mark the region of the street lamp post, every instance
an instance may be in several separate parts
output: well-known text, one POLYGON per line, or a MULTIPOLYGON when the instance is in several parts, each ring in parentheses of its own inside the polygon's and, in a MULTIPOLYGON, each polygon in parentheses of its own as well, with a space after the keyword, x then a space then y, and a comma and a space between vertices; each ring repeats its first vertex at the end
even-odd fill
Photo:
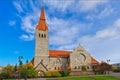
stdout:
MULTIPOLYGON (((19 66, 23 64, 22 63, 23 56, 19 56, 18 58, 19 66)), ((18 74, 18 80, 20 80, 20 71, 18 74)))
MULTIPOLYGON (((108 58, 107 63, 110 69, 109 61, 110 63, 110 58, 109 60, 108 58)), ((108 76, 110 74, 108 69, 108 76)))
POLYGON ((19 65, 22 65, 22 62, 23 56, 19 56, 18 59, 19 65))
POLYGON ((110 60, 109 58, 107 61, 108 65, 110 61, 110 60))

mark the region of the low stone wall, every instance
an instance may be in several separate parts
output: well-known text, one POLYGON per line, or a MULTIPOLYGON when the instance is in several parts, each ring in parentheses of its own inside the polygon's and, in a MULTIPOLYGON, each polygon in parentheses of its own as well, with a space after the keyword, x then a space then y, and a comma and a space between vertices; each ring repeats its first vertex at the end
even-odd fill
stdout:
POLYGON ((94 74, 93 71, 71 71, 70 75, 74 76, 73 75, 75 76, 84 75, 90 75, 94 74))

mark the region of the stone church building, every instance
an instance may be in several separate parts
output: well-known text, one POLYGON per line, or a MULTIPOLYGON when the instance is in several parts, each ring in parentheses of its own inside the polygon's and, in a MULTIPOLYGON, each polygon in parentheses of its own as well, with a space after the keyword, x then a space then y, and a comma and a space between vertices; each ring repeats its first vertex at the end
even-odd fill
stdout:
POLYGON ((31 62, 34 66, 35 70, 39 72, 38 73, 49 71, 58 71, 68 69, 68 68, 71 69, 71 73, 72 72, 82 71, 82 66, 86 67, 86 71, 92 71, 92 65, 98 64, 98 60, 97 62, 81 45, 78 45, 73 51, 57 50, 50 50, 49 47, 49 35, 48 33, 49 29, 46 23, 45 15, 44 11, 44 7, 43 6, 41 11, 40 18, 38 25, 36 27, 36 33, 35 38, 36 36, 35 43, 35 55, 33 59, 32 58, 31 62))

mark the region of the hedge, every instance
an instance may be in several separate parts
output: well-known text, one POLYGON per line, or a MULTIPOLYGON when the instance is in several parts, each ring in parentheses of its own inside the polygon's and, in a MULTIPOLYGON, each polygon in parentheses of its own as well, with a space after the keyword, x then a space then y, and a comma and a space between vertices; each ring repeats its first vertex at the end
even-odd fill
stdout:
POLYGON ((45 75, 47 77, 61 77, 62 75, 58 72, 46 72, 45 75))
POLYGON ((70 71, 68 70, 64 70, 60 72, 62 76, 68 76, 70 73, 70 71))

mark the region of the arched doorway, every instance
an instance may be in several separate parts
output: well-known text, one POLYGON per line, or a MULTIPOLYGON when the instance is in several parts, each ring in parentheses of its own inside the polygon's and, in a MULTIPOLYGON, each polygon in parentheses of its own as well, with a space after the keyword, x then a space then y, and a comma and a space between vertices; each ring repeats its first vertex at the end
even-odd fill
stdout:
POLYGON ((41 70, 38 71, 38 76, 45 76, 45 72, 41 70))

